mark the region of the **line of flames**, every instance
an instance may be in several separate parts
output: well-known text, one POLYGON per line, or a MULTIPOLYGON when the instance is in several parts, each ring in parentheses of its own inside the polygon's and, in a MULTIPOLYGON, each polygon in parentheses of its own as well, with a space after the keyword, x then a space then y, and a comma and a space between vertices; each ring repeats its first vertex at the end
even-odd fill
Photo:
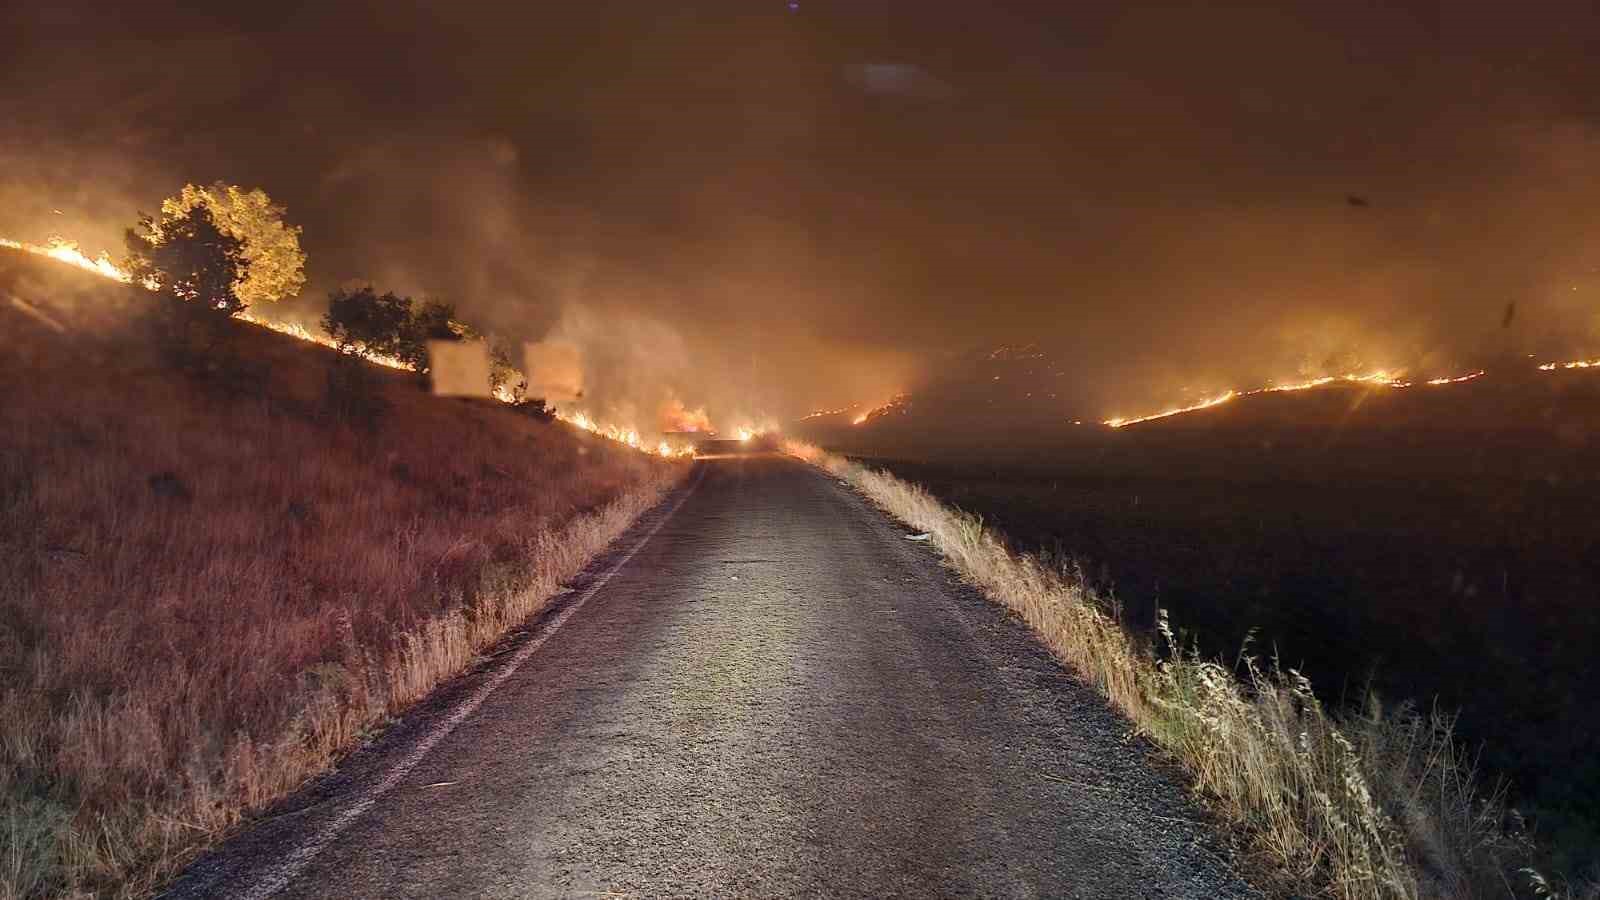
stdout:
POLYGON ((885 402, 860 413, 853 418, 851 425, 860 426, 892 409, 905 403, 909 398, 909 394, 902 392, 895 395, 885 402))
MULTIPOLYGON (((1240 397, 1271 393, 1303 391, 1337 383, 1359 384, 1392 389, 1404 389, 1414 387, 1416 382, 1404 380, 1401 373, 1382 370, 1376 372, 1360 374, 1354 373, 1335 376, 1326 376, 1305 381, 1286 384, 1275 384, 1244 391, 1231 390, 1193 404, 1135 417, 1118 417, 1105 420, 1101 423, 1113 429, 1197 411, 1221 405, 1240 397)), ((1476 370, 1457 376, 1434 378, 1421 383, 1427 386, 1441 386, 1466 382, 1486 375, 1485 370, 1476 370)))
MULTIPOLYGON (((1224 404, 1236 398, 1268 393, 1303 391, 1336 383, 1360 384, 1393 389, 1405 389, 1415 386, 1416 382, 1404 380, 1399 372, 1379 371, 1374 373, 1326 376, 1306 381, 1279 385, 1272 385, 1245 391, 1232 390, 1187 406, 1173 408, 1150 414, 1134 417, 1120 417, 1106 420, 1102 423, 1113 429, 1197 411, 1224 404)), ((1434 378, 1421 383, 1426 386, 1440 386, 1457 384, 1473 380, 1487 374, 1485 370, 1475 370, 1456 376, 1434 378)), ((1554 368, 1541 365, 1541 369, 1554 368)))
MULTIPOLYGON (((43 245, 0 237, 0 248, 8 248, 48 258, 123 284, 134 285, 136 280, 128 272, 120 267, 105 252, 93 258, 82 252, 77 243, 53 237, 43 245)), ((663 440, 651 447, 636 430, 596 421, 585 413, 558 411, 556 417, 574 426, 644 452, 670 458, 693 454, 692 448, 674 447, 663 440)), ((241 321, 301 340, 333 349, 341 349, 331 337, 313 332, 300 323, 266 319, 248 309, 234 316, 241 321)), ((369 351, 357 351, 357 355, 370 363, 398 370, 414 371, 412 364, 393 356, 369 351)), ((507 389, 502 387, 494 392, 495 399, 509 403, 518 399, 507 389)), ((749 428, 740 428, 741 440, 747 440, 759 433, 749 428)), ((137 285, 155 291, 156 284, 147 282, 137 285)))
POLYGON ((52 236, 45 245, 41 245, 0 237, 0 246, 50 258, 125 284, 134 283, 130 274, 116 265, 104 251, 98 257, 89 257, 81 251, 76 243, 52 236))

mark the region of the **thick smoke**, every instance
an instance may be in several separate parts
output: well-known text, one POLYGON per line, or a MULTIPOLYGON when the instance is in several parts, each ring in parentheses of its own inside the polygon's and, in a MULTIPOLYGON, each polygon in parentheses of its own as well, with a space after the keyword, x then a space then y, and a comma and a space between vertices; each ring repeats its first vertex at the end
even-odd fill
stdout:
POLYGON ((1589 6, 1559 1, 1506 18, 1459 7, 1306 3, 1271 11, 1012 3, 968 5, 815 1, 791 11, 786 4, 415 5, 260 5, 198 17, 175 6, 51 3, 15 12, 0 106, 0 235, 40 241, 53 232, 78 238, 90 252, 119 246, 121 228, 187 180, 263 186, 304 228, 313 287, 278 313, 313 321, 327 289, 353 279, 455 302, 468 322, 511 342, 551 342, 574 349, 581 405, 649 430, 692 421, 701 408, 714 429, 884 398, 937 376, 950 359, 999 344, 1040 343, 1063 369, 1063 415, 1122 413, 1181 394, 1361 368, 1406 368, 1422 376, 1600 350, 1600 262, 1592 233, 1600 152, 1591 87, 1600 70, 1579 39, 1597 24, 1589 6))

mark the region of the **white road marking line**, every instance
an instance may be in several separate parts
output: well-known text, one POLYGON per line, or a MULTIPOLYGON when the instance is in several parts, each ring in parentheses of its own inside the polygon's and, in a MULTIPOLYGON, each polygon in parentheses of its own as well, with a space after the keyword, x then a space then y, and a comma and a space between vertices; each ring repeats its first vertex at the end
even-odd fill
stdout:
POLYGON ((501 669, 475 690, 444 719, 433 726, 401 761, 395 764, 372 789, 336 816, 311 838, 282 856, 279 862, 257 876, 255 882, 232 896, 247 900, 267 900, 299 876, 315 858, 411 772, 433 748, 465 720, 593 596, 646 545, 673 516, 703 480, 705 468, 700 473, 673 505, 627 553, 554 618, 539 636, 520 649, 501 669))

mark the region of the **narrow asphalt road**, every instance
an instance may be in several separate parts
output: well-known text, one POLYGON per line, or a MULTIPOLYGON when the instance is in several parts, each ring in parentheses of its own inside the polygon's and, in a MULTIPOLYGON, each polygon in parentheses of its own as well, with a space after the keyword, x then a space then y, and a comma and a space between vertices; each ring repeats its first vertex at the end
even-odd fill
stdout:
POLYGON ((1256 897, 1227 862, 1197 810, 1098 697, 1068 676, 1017 622, 954 580, 927 546, 915 542, 849 488, 785 457, 755 456, 703 461, 680 496, 642 521, 591 573, 567 605, 506 647, 496 662, 450 686, 384 737, 255 827, 190 868, 171 896, 375 898, 661 896, 849 896, 1256 897))

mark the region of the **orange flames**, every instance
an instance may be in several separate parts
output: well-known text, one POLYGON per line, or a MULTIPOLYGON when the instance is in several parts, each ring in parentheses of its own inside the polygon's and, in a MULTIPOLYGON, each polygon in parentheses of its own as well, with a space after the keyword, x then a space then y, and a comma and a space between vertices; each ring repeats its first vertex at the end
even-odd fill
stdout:
POLYGON ((1228 402, 1240 395, 1232 390, 1187 406, 1174 408, 1151 414, 1133 417, 1119 417, 1106 420, 1102 423, 1113 428, 1119 428, 1148 421, 1200 410, 1220 405, 1228 402))
MULTIPOLYGON (((283 322, 264 319, 247 309, 235 315, 236 319, 305 341, 333 349, 338 349, 338 344, 325 334, 314 333, 298 322, 283 322)), ((408 371, 414 370, 410 364, 395 357, 371 351, 361 351, 357 354, 367 361, 385 367, 408 371)), ((510 403, 510 394, 498 398, 510 403)))
MULTIPOLYGON (((1106 420, 1102 423, 1113 428, 1121 428, 1126 426, 1196 411, 1220 405, 1239 397, 1268 393, 1302 391, 1336 383, 1363 384, 1393 389, 1406 389, 1414 386, 1415 382, 1403 380, 1402 373, 1380 370, 1373 373, 1326 376, 1306 381, 1279 385, 1272 385, 1245 391, 1229 391, 1195 404, 1135 417, 1119 417, 1106 420)), ((1422 383, 1428 386, 1441 386, 1461 383, 1487 375, 1486 370, 1476 370, 1458 376, 1434 378, 1422 383)))
POLYGON ((663 432, 696 432, 705 433, 713 431, 709 417, 704 407, 691 410, 675 397, 663 405, 660 414, 660 427, 663 432))
POLYGON ((57 237, 51 237, 44 246, 0 237, 0 246, 50 258, 125 284, 133 283, 131 275, 116 265, 106 253, 102 252, 99 256, 91 258, 82 252, 76 243, 57 237))
MULTIPOLYGON (((82 252, 76 243, 52 236, 44 246, 0 237, 0 246, 46 257, 123 284, 134 284, 134 280, 129 273, 116 265, 106 252, 92 258, 82 252)), ((236 315, 237 319, 283 334, 331 348, 337 348, 336 342, 325 335, 314 333, 299 323, 274 321, 262 318, 249 309, 236 315)), ((396 358, 377 353, 366 352, 361 354, 367 361, 390 368, 410 370, 410 365, 396 358)), ((138 286, 154 290, 155 284, 146 283, 138 286)))
POLYGON ((562 421, 589 432, 626 445, 634 449, 666 458, 673 458, 693 455, 694 451, 692 447, 676 446, 664 440, 659 440, 653 445, 644 439, 637 430, 598 421, 585 412, 579 411, 568 412, 558 411, 555 416, 562 421))
POLYGON ((1432 386, 1437 386, 1460 383, 1480 377, 1487 373, 1483 370, 1477 370, 1460 376, 1439 378, 1427 381, 1426 384, 1432 386))
POLYGON ((875 407, 869 409, 859 414, 852 419, 852 425, 858 426, 902 408, 910 398, 910 394, 900 393, 892 397, 887 401, 875 407))

